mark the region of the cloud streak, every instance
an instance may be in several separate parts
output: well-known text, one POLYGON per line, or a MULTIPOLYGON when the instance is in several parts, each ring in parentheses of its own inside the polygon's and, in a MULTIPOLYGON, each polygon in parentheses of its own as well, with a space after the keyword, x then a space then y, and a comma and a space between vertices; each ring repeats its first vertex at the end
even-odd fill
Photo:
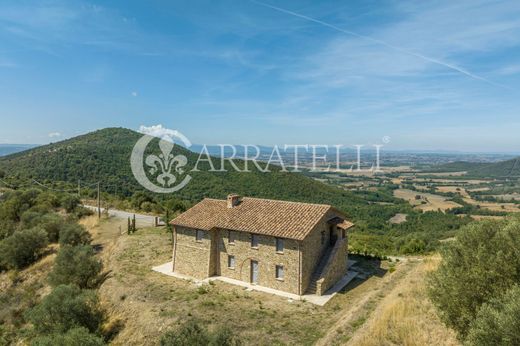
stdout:
POLYGON ((250 1, 254 3, 274 10, 283 13, 300 18, 301 19, 315 23, 342 33, 366 40, 381 45, 398 52, 416 57, 426 61, 449 69, 453 71, 471 78, 477 80, 487 83, 494 86, 514 91, 516 89, 513 89, 508 86, 495 82, 457 66, 410 50, 397 46, 375 38, 352 31, 344 29, 332 24, 292 11, 255 0, 250 1))

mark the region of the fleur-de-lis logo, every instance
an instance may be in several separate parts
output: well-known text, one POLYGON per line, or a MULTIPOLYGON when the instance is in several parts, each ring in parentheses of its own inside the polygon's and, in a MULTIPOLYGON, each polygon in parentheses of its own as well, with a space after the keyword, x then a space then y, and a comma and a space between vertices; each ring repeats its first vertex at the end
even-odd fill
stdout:
POLYGON ((153 154, 147 156, 145 160, 146 165, 150 167, 149 172, 153 177, 158 173, 156 179, 159 184, 164 187, 169 187, 174 184, 177 178, 172 172, 172 169, 181 176, 184 172, 183 168, 187 163, 187 158, 183 155, 177 155, 175 156, 171 153, 174 147, 174 143, 164 140, 160 140, 159 145, 161 152, 158 156, 153 154))
MULTIPOLYGON (((149 135, 145 135, 139 139, 134 147, 131 157, 131 167, 135 178, 142 186, 151 191, 159 193, 171 193, 180 190, 191 180, 191 175, 186 175, 180 182, 176 182, 186 173, 187 157, 181 154, 175 156, 173 153, 174 145, 173 138, 161 139, 159 143, 160 154, 152 154, 148 155, 144 158, 146 148, 155 137, 149 135), (155 183, 150 180, 145 170, 145 165, 149 174, 155 179, 155 183)), ((177 131, 175 137, 179 137, 186 147, 191 146, 191 142, 184 136, 177 131)))

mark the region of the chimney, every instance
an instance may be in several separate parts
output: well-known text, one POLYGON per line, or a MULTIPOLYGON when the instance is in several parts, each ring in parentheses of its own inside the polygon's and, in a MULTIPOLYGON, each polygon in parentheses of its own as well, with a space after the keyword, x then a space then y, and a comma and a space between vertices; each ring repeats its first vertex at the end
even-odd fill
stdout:
POLYGON ((240 196, 235 194, 229 194, 227 197, 227 206, 228 208, 232 208, 238 205, 240 201, 240 196))

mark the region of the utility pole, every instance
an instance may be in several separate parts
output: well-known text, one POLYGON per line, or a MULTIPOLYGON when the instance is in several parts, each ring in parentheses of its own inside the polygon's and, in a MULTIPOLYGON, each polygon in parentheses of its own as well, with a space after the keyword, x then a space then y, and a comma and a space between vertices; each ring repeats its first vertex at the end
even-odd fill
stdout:
POLYGON ((97 185, 97 200, 98 214, 98 218, 101 218, 101 210, 100 193, 100 182, 98 182, 97 185))
POLYGON ((80 185, 80 181, 78 178, 78 197, 82 196, 81 195, 81 190, 79 189, 81 189, 80 185))

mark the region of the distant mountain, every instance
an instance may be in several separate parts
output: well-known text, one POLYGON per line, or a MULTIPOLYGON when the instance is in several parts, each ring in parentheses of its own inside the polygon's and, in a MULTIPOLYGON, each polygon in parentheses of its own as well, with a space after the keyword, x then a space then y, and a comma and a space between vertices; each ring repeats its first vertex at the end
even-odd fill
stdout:
MULTIPOLYGON (((130 158, 133 147, 142 134, 123 128, 107 128, 69 139, 0 158, 0 168, 10 176, 17 176, 20 181, 35 179, 48 182, 63 181, 75 184, 80 180, 83 186, 101 181, 102 190, 128 196, 143 189, 135 179, 130 169, 130 158)), ((184 188, 172 195, 186 200, 197 201, 204 197, 223 198, 230 193, 234 193, 259 197, 332 204, 344 210, 353 208, 362 204, 367 205, 366 201, 350 192, 324 184, 298 173, 283 172, 273 165, 270 173, 259 172, 252 164, 248 165, 252 172, 237 172, 232 170, 225 172, 208 172, 209 165, 205 163, 199 166, 200 172, 189 172, 193 180, 184 188)), ((173 155, 184 154, 188 159, 187 171, 191 170, 200 155, 180 146, 174 145, 173 155)), ((220 159, 213 160, 217 170, 220 166, 220 159)), ((237 160, 237 165, 242 166, 245 162, 237 160)))
POLYGON ((434 172, 460 172, 465 171, 467 176, 495 178, 512 177, 520 177, 520 158, 517 158, 493 163, 460 162, 456 162, 439 165, 430 170, 434 172))
POLYGON ((38 145, 30 144, 0 144, 0 156, 3 156, 18 152, 19 152, 33 148, 37 146, 38 145))

